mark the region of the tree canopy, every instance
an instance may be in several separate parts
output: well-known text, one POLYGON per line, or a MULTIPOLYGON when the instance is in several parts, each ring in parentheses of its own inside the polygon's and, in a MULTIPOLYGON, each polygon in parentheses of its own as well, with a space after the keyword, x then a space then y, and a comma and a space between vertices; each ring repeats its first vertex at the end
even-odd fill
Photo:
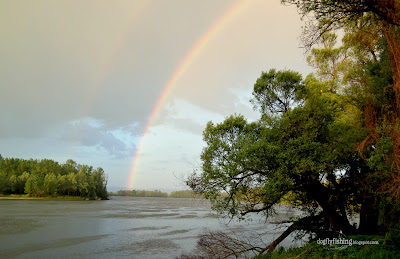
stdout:
POLYGON ((32 159, 28 160, 16 158, 4 158, 0 156, 0 194, 27 194, 35 197, 64 195, 73 196, 79 196, 94 199, 108 199, 107 188, 106 190, 107 180, 107 176, 102 168, 93 169, 92 166, 78 164, 74 161, 70 159, 63 164, 48 159, 36 160, 32 159))
POLYGON ((358 20, 368 14, 373 14, 375 22, 383 23, 389 25, 400 26, 400 1, 396 0, 366 0, 362 1, 356 0, 343 0, 339 1, 331 0, 280 0, 284 4, 291 4, 296 6, 300 14, 303 18, 307 18, 308 24, 307 22, 303 36, 303 42, 310 48, 319 41, 320 37, 325 33, 335 29, 342 28, 353 22, 358 20))
MULTIPOLYGON (((308 62, 316 71, 303 79, 300 74, 289 70, 278 71, 274 69, 261 73, 254 85, 252 103, 261 115, 257 121, 249 122, 241 115, 233 114, 220 123, 209 122, 202 135, 206 145, 201 154, 202 166, 200 171, 196 171, 187 179, 187 183, 194 191, 202 194, 211 201, 214 209, 222 214, 243 219, 250 213, 264 213, 267 218, 274 214, 274 206, 284 200, 304 211, 303 215, 293 219, 288 229, 277 240, 281 240, 295 230, 313 237, 337 237, 338 233, 353 234, 377 234, 399 227, 400 217, 400 166, 399 81, 397 63, 400 53, 395 49, 400 46, 400 41, 395 43, 392 38, 399 39, 398 14, 388 14, 385 10, 399 10, 399 1, 282 1, 286 3, 296 4, 303 15, 313 14, 318 23, 314 27, 320 45, 309 52, 308 62), (337 46, 337 37, 331 28, 343 28, 345 32, 341 45, 337 46), (359 222, 352 224, 349 220, 354 213, 359 214, 359 222)), ((276 245, 276 241, 266 250, 272 250, 276 245)))

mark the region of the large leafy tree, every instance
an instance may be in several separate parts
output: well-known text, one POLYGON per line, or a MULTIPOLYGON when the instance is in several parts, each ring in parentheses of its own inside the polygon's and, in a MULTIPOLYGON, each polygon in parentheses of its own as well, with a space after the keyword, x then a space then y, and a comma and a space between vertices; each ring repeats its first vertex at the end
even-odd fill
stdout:
POLYGON ((289 71, 281 71, 271 70, 263 73, 254 86, 253 103, 260 111, 261 117, 258 121, 249 123, 240 115, 232 115, 219 124, 209 122, 203 134, 207 146, 202 153, 202 172, 193 174, 188 180, 189 186, 195 191, 201 193, 212 202, 213 208, 232 217, 244 218, 249 212, 264 213, 268 218, 274 211, 274 205, 286 198, 293 204, 301 205, 307 216, 295 220, 278 240, 281 240, 293 230, 298 229, 321 236, 331 235, 339 232, 352 233, 358 231, 349 223, 347 213, 350 209, 366 201, 359 199, 360 185, 369 169, 358 155, 355 146, 366 137, 366 131, 362 126, 358 111, 352 100, 341 94, 320 90, 328 87, 326 82, 322 82, 312 76, 303 81, 297 72, 289 71), (280 96, 287 96, 285 103, 280 96))
POLYGON ((269 72, 262 72, 261 76, 257 80, 254 86, 254 90, 253 94, 254 98, 253 103, 258 106, 263 114, 270 114, 286 112, 295 104, 300 101, 299 94, 301 92, 302 84, 302 76, 298 73, 289 70, 283 71, 277 71, 272 68, 269 72))
POLYGON ((350 24, 358 23, 362 21, 366 18, 374 24, 374 28, 375 36, 384 35, 388 46, 388 53, 390 53, 390 58, 393 81, 393 87, 396 97, 396 104, 395 106, 398 117, 400 114, 400 24, 400 0, 366 0, 362 1, 356 0, 346 0, 342 1, 326 0, 282 0, 281 3, 296 5, 303 18, 307 18, 308 22, 305 27, 302 40, 305 46, 309 49, 316 43, 320 41, 324 34, 332 30, 344 28, 350 24))
POLYGON ((218 212, 234 217, 244 218, 250 213, 264 213, 267 218, 274 212, 274 205, 285 199, 305 211, 304 216, 295 219, 278 239, 262 251, 271 250, 295 228, 319 237, 333 235, 341 231, 347 234, 356 233, 364 234, 381 232, 398 225, 400 213, 396 204, 400 197, 400 125, 398 120, 400 113, 400 38, 399 1, 394 0, 358 1, 306 1, 288 0, 282 2, 296 5, 303 17, 310 18, 304 32, 304 43, 310 54, 308 61, 317 71, 302 80, 296 72, 271 70, 261 74, 254 86, 252 102, 260 112, 260 119, 249 123, 242 115, 232 115, 219 124, 209 122, 203 134, 206 145, 201 156, 203 162, 201 171, 193 174, 187 182, 192 189, 205 195, 218 212), (336 47, 336 37, 331 30, 343 28, 345 32, 342 46, 336 47), (351 213, 359 213, 360 219, 357 225, 350 225, 348 218, 351 213), (315 43, 321 43, 322 49, 311 49, 315 43))
MULTIPOLYGON (((374 172, 368 179, 371 186, 380 191, 380 198, 375 198, 387 201, 388 196, 394 204, 400 200, 400 69, 400 0, 367 0, 363 1, 353 0, 338 1, 324 0, 282 0, 283 3, 296 5, 301 15, 308 20, 303 35, 303 42, 308 50, 316 43, 321 41, 328 32, 337 29, 343 29, 348 33, 344 40, 346 47, 350 47, 353 55, 352 68, 347 69, 346 79, 348 84, 348 88, 358 100, 363 113, 365 126, 368 130, 368 135, 358 146, 359 151, 367 160, 370 167, 374 172)), ((378 202, 370 206, 378 206, 378 202)))
POLYGON ((332 30, 345 27, 349 23, 356 21, 368 14, 373 14, 375 21, 383 25, 388 29, 392 26, 400 26, 400 0, 366 0, 362 1, 356 0, 343 0, 339 1, 331 0, 281 0, 282 3, 296 5, 303 18, 307 18, 308 22, 303 35, 303 41, 310 49, 314 44, 318 42, 323 34, 332 30))

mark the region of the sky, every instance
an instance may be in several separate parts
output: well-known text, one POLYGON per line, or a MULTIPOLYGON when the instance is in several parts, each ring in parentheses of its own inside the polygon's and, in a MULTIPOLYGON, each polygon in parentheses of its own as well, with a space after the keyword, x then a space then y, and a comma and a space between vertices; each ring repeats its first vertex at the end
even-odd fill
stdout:
POLYGON ((200 1, 174 0, 85 0, 81 1, 59 0, 1 0, 0 5, 0 153, 4 158, 11 157, 27 159, 51 159, 64 164, 68 158, 80 163, 103 168, 108 176, 108 190, 139 189, 168 191, 186 189, 184 178, 201 167, 200 153, 205 146, 201 135, 208 121, 221 122, 231 114, 243 114, 250 121, 257 120, 259 115, 249 102, 254 83, 261 73, 270 69, 292 69, 306 76, 310 71, 299 39, 303 23, 294 6, 282 6, 279 0, 204 0, 200 1))

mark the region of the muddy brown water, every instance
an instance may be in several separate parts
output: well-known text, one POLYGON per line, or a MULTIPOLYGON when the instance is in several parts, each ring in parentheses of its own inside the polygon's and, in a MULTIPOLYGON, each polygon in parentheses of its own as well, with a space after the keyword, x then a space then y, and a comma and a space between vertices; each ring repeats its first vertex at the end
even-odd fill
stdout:
MULTIPOLYGON (((199 235, 207 229, 216 230, 223 230, 239 228, 251 232, 264 231, 263 236, 271 240, 277 237, 283 231, 273 224, 269 224, 256 218, 248 222, 239 222, 218 218, 210 208, 210 204, 206 201, 190 199, 114 197, 109 201, 61 201, 39 200, 0 200, 0 258, 174 258, 184 252, 189 252, 195 248, 199 235)), ((287 207, 282 207, 277 218, 287 218, 299 213, 287 207)), ((293 238, 289 237, 281 244, 286 247, 301 245, 292 242, 293 238)))

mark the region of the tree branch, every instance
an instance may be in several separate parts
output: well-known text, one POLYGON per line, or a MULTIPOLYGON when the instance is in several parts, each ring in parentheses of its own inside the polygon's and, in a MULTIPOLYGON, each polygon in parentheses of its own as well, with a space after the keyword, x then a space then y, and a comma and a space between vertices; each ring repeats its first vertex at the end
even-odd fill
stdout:
POLYGON ((261 254, 267 251, 267 254, 271 253, 281 241, 282 241, 293 232, 295 223, 294 223, 288 227, 282 234, 269 245, 262 250, 261 251, 259 254, 261 254))

